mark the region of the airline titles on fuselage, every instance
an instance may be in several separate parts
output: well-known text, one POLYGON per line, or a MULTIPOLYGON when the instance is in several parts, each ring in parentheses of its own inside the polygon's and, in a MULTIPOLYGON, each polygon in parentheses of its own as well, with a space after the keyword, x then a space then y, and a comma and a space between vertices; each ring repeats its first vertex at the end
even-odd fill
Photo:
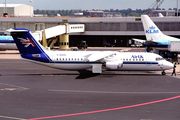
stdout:
POLYGON ((142 58, 143 59, 144 58, 143 55, 132 55, 131 59, 132 58, 142 58))

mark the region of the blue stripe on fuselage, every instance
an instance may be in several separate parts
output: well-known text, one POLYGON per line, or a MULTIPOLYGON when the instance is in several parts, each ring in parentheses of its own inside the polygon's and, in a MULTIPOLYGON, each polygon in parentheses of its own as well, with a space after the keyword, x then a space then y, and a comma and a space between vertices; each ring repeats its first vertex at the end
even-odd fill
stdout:
POLYGON ((155 47, 164 48, 168 48, 169 42, 172 41, 180 41, 180 39, 173 39, 171 40, 152 40, 152 43, 143 42, 144 45, 150 47, 155 47), (156 43, 153 43, 154 42, 156 43))
POLYGON ((15 43, 12 37, 13 36, 0 36, 0 43, 15 43))
POLYGON ((130 62, 131 61, 126 61, 122 63, 125 64, 158 64, 158 62, 154 62, 142 61, 144 62, 139 61, 135 62, 136 61, 130 62))
POLYGON ((145 44, 145 46, 150 47, 165 48, 168 48, 168 45, 156 44, 158 45, 152 44, 145 44))

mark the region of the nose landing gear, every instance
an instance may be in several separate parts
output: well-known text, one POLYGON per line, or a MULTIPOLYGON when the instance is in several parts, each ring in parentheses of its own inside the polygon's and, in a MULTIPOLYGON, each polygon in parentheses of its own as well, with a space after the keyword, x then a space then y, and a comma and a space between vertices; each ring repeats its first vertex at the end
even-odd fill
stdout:
POLYGON ((166 72, 163 70, 161 74, 164 75, 166 75, 166 72))

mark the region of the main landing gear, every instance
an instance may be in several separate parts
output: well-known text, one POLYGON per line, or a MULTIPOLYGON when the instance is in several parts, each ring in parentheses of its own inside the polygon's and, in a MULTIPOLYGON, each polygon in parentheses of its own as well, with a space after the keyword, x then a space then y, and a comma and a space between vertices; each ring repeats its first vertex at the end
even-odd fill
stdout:
POLYGON ((166 75, 166 72, 163 70, 161 74, 164 75, 166 75))

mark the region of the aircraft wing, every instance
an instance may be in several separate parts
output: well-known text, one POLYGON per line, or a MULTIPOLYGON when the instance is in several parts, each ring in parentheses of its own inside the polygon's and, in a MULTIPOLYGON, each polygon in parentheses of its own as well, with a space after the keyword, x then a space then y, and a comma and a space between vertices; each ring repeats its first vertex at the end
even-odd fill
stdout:
POLYGON ((87 61, 91 61, 91 62, 100 60, 111 55, 115 54, 117 52, 111 52, 113 51, 107 52, 108 51, 104 52, 99 52, 91 54, 88 58, 87 56, 87 61))

